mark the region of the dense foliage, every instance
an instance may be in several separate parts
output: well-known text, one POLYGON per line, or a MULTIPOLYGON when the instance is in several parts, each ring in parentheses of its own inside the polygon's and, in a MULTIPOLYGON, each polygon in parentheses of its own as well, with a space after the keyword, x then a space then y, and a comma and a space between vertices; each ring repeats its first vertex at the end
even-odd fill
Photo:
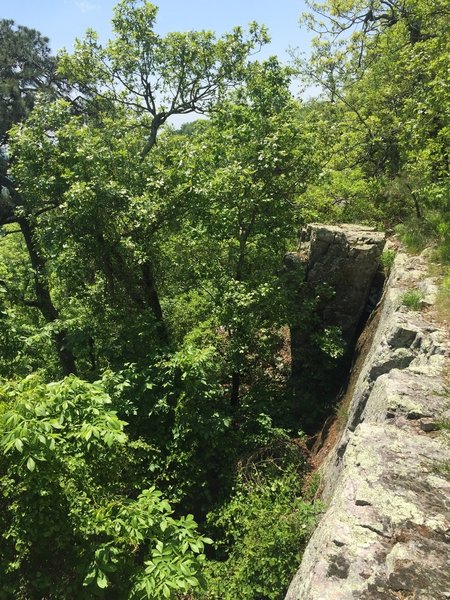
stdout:
POLYGON ((46 385, 33 375, 20 382, 6 384, 1 391, 6 408, 0 419, 2 457, 1 461, 2 521, 1 567, 2 597, 75 597, 99 595, 92 587, 102 590, 111 586, 119 596, 133 598, 170 596, 170 590, 188 590, 198 585, 204 539, 196 533, 192 515, 174 520, 170 506, 153 487, 138 491, 143 482, 134 476, 139 470, 138 460, 151 457, 150 448, 130 442, 122 429, 124 424, 110 408, 111 401, 99 383, 90 384, 73 377, 46 385))
POLYGON ((310 103, 310 109, 317 121, 324 167, 320 180, 310 193, 330 202, 338 218, 367 220, 380 223, 389 228, 397 227, 398 231, 417 244, 434 238, 439 245, 442 257, 449 259, 449 183, 450 169, 448 151, 450 130, 448 57, 450 49, 449 44, 450 10, 447 1, 399 0, 378 1, 330 0, 326 2, 309 2, 316 12, 305 17, 308 25, 318 32, 312 57, 308 64, 299 65, 307 81, 320 86, 324 94, 310 103))
POLYGON ((298 228, 309 221, 359 221, 406 232, 413 241, 434 239, 443 258, 450 253, 449 188, 449 18, 447 3, 418 0, 312 2, 307 24, 318 32, 311 61, 284 66, 274 57, 260 63, 251 55, 269 40, 266 29, 254 23, 217 38, 212 32, 171 33, 162 38, 155 30, 157 8, 145 0, 120 0, 113 15, 113 39, 102 47, 93 31, 76 42, 74 53, 52 57, 45 38, 35 31, 1 20, 0 177, 0 449, 0 599, 76 598, 174 598, 276 600, 282 598, 320 509, 305 481, 310 466, 302 428, 316 426, 327 385, 344 351, 339 330, 320 327, 314 298, 307 298, 296 315, 282 255, 295 247, 298 228), (290 387, 288 327, 308 327, 309 342, 303 353, 303 380, 290 387), (303 103, 292 96, 289 85, 296 75, 316 86, 317 96, 303 103), (172 116, 190 113, 206 116, 177 130, 170 124, 172 116))

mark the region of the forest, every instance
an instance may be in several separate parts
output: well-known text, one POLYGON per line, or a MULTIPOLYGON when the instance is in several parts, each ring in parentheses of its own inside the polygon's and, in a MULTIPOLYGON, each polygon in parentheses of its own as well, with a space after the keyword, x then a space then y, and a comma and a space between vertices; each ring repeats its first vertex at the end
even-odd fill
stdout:
POLYGON ((414 251, 430 245, 443 268, 443 287, 450 292, 450 7, 447 0, 311 0, 300 22, 315 33, 311 56, 306 60, 294 54, 288 65, 275 57, 258 61, 258 52, 271 38, 266 26, 251 22, 219 37, 209 30, 157 34, 157 7, 146 0, 120 0, 113 11, 113 37, 103 46, 92 29, 68 51, 53 55, 47 38, 30 23, 0 22, 0 600, 80 599, 282 600, 322 506, 315 498, 318 481, 308 461, 308 440, 334 408, 328 385, 350 352, 337 330, 321 326, 313 298, 299 314, 283 263, 285 253, 296 249, 299 229, 307 223, 363 223, 397 236, 414 251), (290 383, 289 330, 299 325, 308 332, 300 411, 290 383), (305 99, 292 94, 292 83, 316 92, 305 99), (175 128, 172 117, 191 114, 193 120, 175 128))

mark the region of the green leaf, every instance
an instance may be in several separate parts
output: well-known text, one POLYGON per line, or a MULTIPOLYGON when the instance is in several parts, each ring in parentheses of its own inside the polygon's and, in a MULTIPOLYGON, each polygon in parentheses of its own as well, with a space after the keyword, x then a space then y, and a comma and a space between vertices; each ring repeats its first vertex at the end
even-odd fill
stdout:
POLYGON ((85 578, 83 582, 83 586, 87 586, 88 585, 94 581, 96 577, 96 574, 95 569, 91 569, 93 570, 89 571, 85 578))
POLYGON ((35 469, 35 463, 34 459, 30 456, 27 461, 27 465, 26 465, 29 471, 33 472, 35 469))
POLYGON ((152 593, 154 588, 149 579, 146 579, 145 582, 145 590, 149 599, 152 597, 152 593))
POLYGON ((203 543, 208 544, 213 544, 214 542, 211 538, 207 537, 202 537, 202 539, 203 543))
POLYGON ((97 574, 96 583, 99 588, 104 589, 108 587, 108 581, 105 574, 102 571, 98 570, 97 574))

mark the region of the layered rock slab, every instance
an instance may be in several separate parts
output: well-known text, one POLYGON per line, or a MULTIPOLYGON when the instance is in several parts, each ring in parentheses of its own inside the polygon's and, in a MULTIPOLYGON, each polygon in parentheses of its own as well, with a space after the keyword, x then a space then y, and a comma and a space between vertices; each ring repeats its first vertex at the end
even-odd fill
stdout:
POLYGON ((323 308, 322 320, 325 325, 336 325, 340 327, 345 341, 352 342, 367 302, 374 276, 378 269, 381 255, 385 244, 385 233, 375 231, 372 227, 350 224, 331 225, 309 224, 302 233, 300 247, 305 263, 305 280, 311 289, 316 290, 325 284, 329 285, 334 291, 332 298, 328 300, 323 308))
POLYGON ((450 447, 438 429, 439 421, 449 416, 449 399, 446 395, 444 374, 449 354, 448 335, 422 313, 409 311, 402 304, 403 293, 409 289, 423 287, 428 305, 435 290, 434 282, 427 277, 425 260, 400 254, 397 258, 387 288, 378 326, 357 380, 350 405, 347 425, 323 467, 324 499, 328 508, 306 548, 301 565, 288 590, 286 600, 347 600, 355 598, 369 600, 399 599, 438 600, 450 598, 450 484, 439 465, 450 460, 450 447))
MULTIPOLYGON (((311 224, 301 231, 299 252, 289 252, 285 257, 285 264, 288 270, 300 272, 299 279, 303 285, 299 293, 299 300, 308 296, 308 291, 318 294, 325 284, 333 291, 332 296, 325 300, 321 309, 321 318, 324 325, 336 325, 340 327, 345 341, 352 342, 366 306, 373 279, 379 267, 380 259, 385 243, 385 233, 375 231, 372 227, 349 224, 331 225, 311 224)), ((299 306, 301 311, 301 300, 299 306)))

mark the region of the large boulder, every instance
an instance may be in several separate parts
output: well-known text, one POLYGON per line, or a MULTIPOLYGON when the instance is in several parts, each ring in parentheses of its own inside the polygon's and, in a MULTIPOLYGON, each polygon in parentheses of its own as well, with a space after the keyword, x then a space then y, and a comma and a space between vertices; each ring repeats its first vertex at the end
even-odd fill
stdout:
POLYGON ((368 301, 372 283, 380 265, 380 257, 385 244, 385 234, 370 227, 350 224, 332 225, 310 224, 302 231, 300 251, 306 265, 305 280, 308 289, 314 290, 326 285, 332 289, 333 294, 321 307, 322 319, 325 326, 340 326, 345 342, 353 341, 368 301))

